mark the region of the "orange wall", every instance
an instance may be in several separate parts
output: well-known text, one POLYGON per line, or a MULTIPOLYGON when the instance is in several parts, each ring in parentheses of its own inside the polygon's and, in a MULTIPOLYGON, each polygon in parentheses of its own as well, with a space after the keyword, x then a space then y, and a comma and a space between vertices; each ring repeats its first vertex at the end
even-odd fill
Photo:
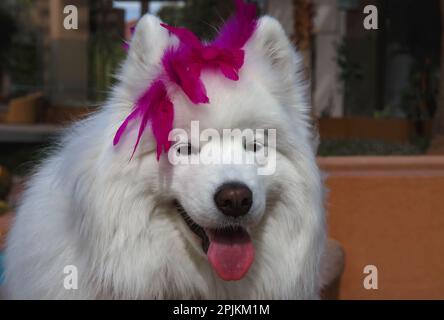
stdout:
POLYGON ((423 157, 335 157, 318 159, 320 166, 328 173, 327 184, 330 190, 328 198, 329 232, 331 237, 338 240, 343 246, 346 256, 345 268, 340 287, 340 299, 444 299, 444 157, 423 157), (378 290, 366 290, 363 286, 364 276, 363 271, 364 265, 375 265, 378 269, 378 290))

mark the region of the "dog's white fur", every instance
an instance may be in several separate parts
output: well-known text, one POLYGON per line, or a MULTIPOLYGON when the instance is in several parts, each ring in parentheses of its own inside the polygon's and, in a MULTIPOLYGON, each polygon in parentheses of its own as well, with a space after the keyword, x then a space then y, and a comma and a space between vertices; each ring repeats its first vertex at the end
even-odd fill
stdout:
POLYGON ((201 128, 277 128, 277 167, 274 176, 258 176, 252 167, 223 165, 219 166, 172 166, 164 155, 156 162, 155 143, 148 129, 133 160, 129 160, 138 127, 134 125, 117 148, 112 145, 113 137, 119 125, 129 113, 135 100, 161 70, 160 59, 166 47, 177 44, 177 39, 160 26, 158 18, 146 14, 139 22, 126 60, 118 76, 119 82, 105 106, 93 116, 74 125, 61 141, 61 146, 40 168, 29 183, 8 240, 6 252, 6 294, 8 298, 94 299, 98 298, 151 299, 175 298, 280 299, 318 298, 319 284, 318 276, 325 235, 322 181, 315 160, 315 145, 309 122, 309 106, 305 94, 307 88, 298 72, 300 59, 292 47, 279 23, 271 17, 261 18, 257 29, 245 48, 246 60, 237 83, 206 71, 203 76, 211 104, 197 106, 190 103, 181 90, 172 85, 168 89, 175 106, 175 128, 189 128, 191 120, 199 120, 201 128), (221 184, 233 180, 242 181, 253 190, 254 203, 247 226, 256 249, 256 258, 246 277, 239 281, 226 282, 218 278, 200 247, 199 239, 190 231, 172 204, 173 199, 179 200, 193 220, 204 226, 218 226, 224 219, 213 203, 214 190, 221 184), (64 289, 64 267, 71 264, 78 268, 78 290, 64 289))

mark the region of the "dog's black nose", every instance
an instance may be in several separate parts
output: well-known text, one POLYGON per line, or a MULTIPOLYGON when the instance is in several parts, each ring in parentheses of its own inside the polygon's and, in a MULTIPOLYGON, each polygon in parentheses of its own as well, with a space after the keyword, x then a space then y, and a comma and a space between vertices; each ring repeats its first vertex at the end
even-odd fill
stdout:
POLYGON ((234 217, 238 217, 247 214, 251 207, 253 198, 251 190, 245 185, 237 182, 227 183, 222 185, 216 193, 214 197, 214 200, 219 210, 225 215, 234 217))

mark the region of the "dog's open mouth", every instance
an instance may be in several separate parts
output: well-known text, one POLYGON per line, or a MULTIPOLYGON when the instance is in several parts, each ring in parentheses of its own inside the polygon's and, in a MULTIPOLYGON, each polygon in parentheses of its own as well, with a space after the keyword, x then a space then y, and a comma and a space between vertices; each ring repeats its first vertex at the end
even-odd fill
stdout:
POLYGON ((240 226, 218 229, 205 229, 193 221, 182 206, 176 200, 175 204, 179 212, 190 229, 192 231, 202 239, 202 249, 206 254, 211 265, 221 279, 227 281, 234 281, 242 279, 246 275, 254 260, 254 247, 247 231, 240 226))

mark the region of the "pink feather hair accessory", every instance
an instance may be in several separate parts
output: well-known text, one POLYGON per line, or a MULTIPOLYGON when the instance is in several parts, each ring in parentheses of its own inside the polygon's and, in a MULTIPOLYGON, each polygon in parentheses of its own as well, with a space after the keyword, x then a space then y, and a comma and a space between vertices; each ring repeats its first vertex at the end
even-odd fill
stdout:
POLYGON ((129 123, 140 118, 140 123, 136 142, 131 157, 132 158, 139 144, 146 127, 150 122, 153 135, 157 143, 157 161, 163 152, 168 152, 170 145, 168 136, 173 127, 174 115, 174 107, 166 88, 166 80, 179 86, 193 104, 209 103, 209 99, 206 94, 206 89, 201 79, 201 72, 205 69, 212 69, 220 72, 227 78, 236 82, 239 78, 239 72, 244 63, 245 51, 242 49, 255 31, 257 24, 255 4, 246 4, 241 0, 235 0, 236 12, 226 23, 215 40, 208 44, 202 43, 195 34, 184 28, 177 28, 162 24, 160 24, 179 39, 179 46, 167 48, 162 58, 163 71, 137 100, 132 112, 123 122, 115 134, 113 144, 117 145, 125 132, 129 123))

